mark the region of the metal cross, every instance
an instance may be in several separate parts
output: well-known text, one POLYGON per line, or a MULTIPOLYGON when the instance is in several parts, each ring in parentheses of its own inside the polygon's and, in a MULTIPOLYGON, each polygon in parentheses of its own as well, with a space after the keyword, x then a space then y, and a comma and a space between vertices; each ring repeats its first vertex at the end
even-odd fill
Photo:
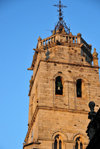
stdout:
POLYGON ((67 6, 61 4, 61 0, 59 0, 59 4, 55 5, 52 5, 59 8, 58 13, 59 11, 59 21, 62 21, 63 19, 62 8, 66 8, 67 6))

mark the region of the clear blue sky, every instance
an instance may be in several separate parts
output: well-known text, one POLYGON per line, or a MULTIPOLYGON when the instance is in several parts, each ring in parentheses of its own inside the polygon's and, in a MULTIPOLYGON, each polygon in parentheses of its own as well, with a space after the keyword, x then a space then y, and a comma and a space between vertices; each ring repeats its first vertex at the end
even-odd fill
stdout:
MULTIPOLYGON (((27 69, 31 64, 33 55, 33 51, 32 49, 36 47, 38 37, 40 36, 43 38, 47 37, 52 34, 49 32, 53 29, 58 19, 58 15, 55 7, 51 6, 59 1, 57 0, 0 0, 0 73, 0 131, 0 149, 22 149, 23 144, 25 136, 27 131, 28 117, 28 109, 29 99, 28 95, 29 87, 29 81, 33 72, 27 71, 27 69)), ((69 7, 66 9, 64 9, 64 19, 69 26, 70 24, 71 32, 75 35, 80 32, 85 40, 89 43, 92 44, 93 48, 96 47, 99 54, 100 52, 100 1, 99 0, 62 0, 63 4, 67 5, 69 7)), ((100 54, 99 57, 100 59, 100 54)))

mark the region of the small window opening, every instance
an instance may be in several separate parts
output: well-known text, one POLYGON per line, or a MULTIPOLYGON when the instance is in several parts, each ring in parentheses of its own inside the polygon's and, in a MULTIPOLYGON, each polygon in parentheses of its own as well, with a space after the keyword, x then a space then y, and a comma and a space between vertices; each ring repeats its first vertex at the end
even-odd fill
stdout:
POLYGON ((78 79, 76 85, 77 98, 78 97, 82 97, 82 80, 80 79, 78 79))
POLYGON ((77 139, 76 137, 75 148, 76 149, 83 149, 83 143, 81 142, 81 138, 79 136, 77 139))
POLYGON ((78 149, 78 142, 76 142, 75 147, 75 149, 78 149))
POLYGON ((63 90, 62 79, 59 75, 56 79, 55 84, 55 94, 58 95, 63 95, 63 90))
POLYGON ((62 149, 62 143, 61 136, 60 135, 56 135, 55 138, 54 145, 54 149, 62 149))
POLYGON ((55 139, 54 145, 54 149, 57 149, 57 140, 55 139))
POLYGON ((81 141, 80 145, 80 149, 83 149, 83 145, 81 141))
POLYGON ((59 142, 59 149, 62 149, 62 143, 60 139, 59 142))

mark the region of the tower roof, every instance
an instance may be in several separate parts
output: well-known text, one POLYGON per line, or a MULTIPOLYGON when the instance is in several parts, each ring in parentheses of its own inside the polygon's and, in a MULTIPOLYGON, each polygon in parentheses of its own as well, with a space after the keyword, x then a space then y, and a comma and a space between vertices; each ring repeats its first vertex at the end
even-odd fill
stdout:
POLYGON ((62 8, 66 8, 68 6, 63 5, 61 2, 61 0, 59 0, 59 4, 55 5, 53 5, 59 9, 57 10, 59 13, 59 19, 56 26, 55 27, 54 32, 55 30, 55 34, 57 31, 62 32, 62 30, 66 30, 65 31, 68 35, 70 32, 70 30, 63 19, 63 13, 62 8))

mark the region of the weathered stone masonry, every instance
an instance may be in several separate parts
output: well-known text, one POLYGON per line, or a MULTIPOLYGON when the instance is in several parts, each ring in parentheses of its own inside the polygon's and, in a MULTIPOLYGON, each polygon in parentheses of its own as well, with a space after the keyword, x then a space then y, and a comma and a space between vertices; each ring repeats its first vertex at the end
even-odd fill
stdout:
POLYGON ((34 49, 35 52, 33 57, 32 66, 27 70, 32 70, 33 74, 30 81, 29 102, 29 111, 28 130, 24 142, 23 149, 85 149, 88 143, 88 138, 86 134, 86 131, 88 123, 88 111, 89 113, 88 104, 91 101, 95 101, 97 110, 100 105, 100 85, 99 76, 98 55, 95 48, 93 54, 91 52, 92 46, 85 41, 82 37, 80 33, 73 35, 70 31, 63 19, 62 10, 65 6, 61 4, 61 0, 59 0, 59 4, 54 6, 58 7, 59 16, 59 20, 51 36, 42 40, 39 36, 36 49, 34 49))
POLYGON ((28 131, 26 136, 24 145, 24 149, 31 149, 35 148, 44 149, 53 149, 56 136, 61 139, 62 143, 62 149, 67 149, 67 148, 71 149, 75 148, 76 140, 78 140, 78 143, 81 142, 84 149, 88 143, 88 139, 85 132, 88 124, 88 105, 89 101, 94 100, 97 105, 100 105, 100 89, 99 74, 98 59, 97 54, 95 48, 92 56, 91 52, 92 46, 87 44, 82 38, 80 33, 76 35, 78 36, 73 36, 71 32, 69 35, 64 31, 56 33, 50 37, 43 40, 39 37, 37 47, 35 50, 35 52, 30 70, 33 70, 33 75, 30 81, 30 88, 29 95, 30 99, 29 108, 29 118, 28 131), (55 95, 55 80, 58 75, 62 78, 63 90, 63 95, 55 95), (76 87, 76 83, 78 79, 82 79, 82 97, 77 97, 76 87), (49 50, 49 57, 50 58, 46 59, 46 54, 49 50), (91 64, 93 60, 93 65, 91 64))

